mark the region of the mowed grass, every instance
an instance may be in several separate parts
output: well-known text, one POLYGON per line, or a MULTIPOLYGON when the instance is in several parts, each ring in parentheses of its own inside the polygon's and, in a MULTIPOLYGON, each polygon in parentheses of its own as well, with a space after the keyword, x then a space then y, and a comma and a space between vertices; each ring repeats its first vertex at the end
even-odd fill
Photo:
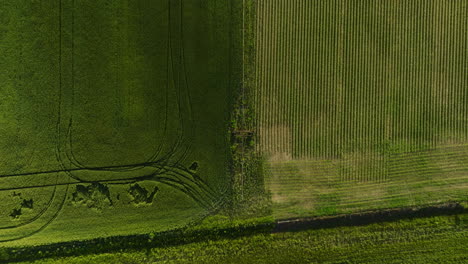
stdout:
POLYGON ((342 1, 271 0, 257 2, 256 63, 256 87, 254 95, 258 141, 257 149, 266 159, 265 180, 276 206, 275 213, 278 217, 330 214, 390 207, 408 206, 467 199, 468 186, 468 82, 465 71, 468 64, 466 30, 467 2, 463 0, 447 1, 342 1))
POLYGON ((208 0, 179 1, 31 1, 0 2, 0 153, 0 196, 2 200, 0 219, 0 246, 21 246, 117 235, 124 235, 162 231, 183 226, 210 212, 185 192, 185 187, 175 188, 171 180, 185 179, 202 184, 195 186, 196 191, 204 192, 208 188, 212 198, 220 200, 229 183, 226 167, 228 146, 225 135, 230 107, 231 47, 231 4, 208 0), (156 172, 161 179, 150 178, 137 182, 142 189, 132 192, 133 179, 156 172), (149 203, 144 200, 154 189, 157 193, 149 203), (20 215, 11 214, 15 209, 21 211, 20 215), (90 182, 102 182, 98 188, 90 182), (31 198, 34 204, 29 208, 27 203, 31 198))
POLYGON ((234 239, 200 242, 179 246, 174 246, 141 251, 136 251, 40 260, 28 263, 42 264, 71 263, 77 264, 82 263, 458 263, 465 263, 468 257, 466 250, 468 241, 467 236, 468 219, 466 213, 461 215, 424 218, 386 223, 374 224, 367 226, 347 227, 274 234, 262 234, 234 239))

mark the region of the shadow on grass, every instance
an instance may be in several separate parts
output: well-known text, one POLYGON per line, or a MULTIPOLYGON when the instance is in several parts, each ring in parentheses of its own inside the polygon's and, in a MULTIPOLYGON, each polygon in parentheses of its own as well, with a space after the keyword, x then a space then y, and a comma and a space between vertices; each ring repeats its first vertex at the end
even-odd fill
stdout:
POLYGON ((331 228, 343 226, 356 226, 414 218, 450 215, 464 213, 468 210, 459 203, 454 202, 417 208, 401 208, 326 217, 293 219, 280 220, 275 222, 266 222, 258 224, 241 225, 225 228, 214 228, 194 229, 188 228, 156 233, 140 235, 107 237, 83 241, 74 241, 30 247, 12 248, 0 248, 0 262, 13 262, 33 260, 43 258, 60 257, 123 251, 140 250, 147 250, 157 247, 167 247, 212 240, 231 239, 263 233, 294 232, 312 229, 331 228))

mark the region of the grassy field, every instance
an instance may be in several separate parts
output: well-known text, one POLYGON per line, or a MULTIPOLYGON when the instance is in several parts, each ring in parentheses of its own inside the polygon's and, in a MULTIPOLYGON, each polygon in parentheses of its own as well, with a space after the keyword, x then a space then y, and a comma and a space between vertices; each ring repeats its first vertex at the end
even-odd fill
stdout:
POLYGON ((266 158, 265 181, 273 199, 275 216, 282 217, 343 213, 371 209, 426 204, 450 200, 468 200, 468 82, 466 71, 468 60, 466 30, 467 0, 443 1, 344 1, 270 0, 257 2, 256 41, 256 75, 253 93, 258 152, 266 158))
POLYGON ((166 230, 186 225, 209 213, 222 200, 230 182, 226 167, 228 160, 228 145, 226 137, 230 105, 232 34, 232 5, 227 2, 206 0, 184 1, 77 1, 73 0, 41 1, 0 1, 0 155, 0 197, 2 201, 0 216, 0 246, 19 246, 166 230))
POLYGON ((110 254, 93 255, 41 260, 27 263, 43 264, 70 263, 76 264, 83 263, 406 263, 464 263, 468 260, 467 247, 468 242, 467 235, 468 219, 466 213, 461 215, 434 217, 409 220, 402 220, 390 223, 382 223, 359 227, 345 227, 305 231, 294 233, 263 234, 234 239, 227 239, 195 243, 175 247, 155 248, 148 251, 132 251, 110 254))
MULTIPOLYGON (((468 152, 467 1, 303 0, 152 0, 43 0, 0 1, 0 211, 0 259, 7 248, 108 237, 155 233, 175 229, 199 221, 224 205, 221 219, 247 221, 249 217, 283 218, 330 215, 399 207, 421 206, 449 201, 468 201, 468 152)), ((355 228, 342 228, 294 233, 259 235, 233 240, 205 241, 184 246, 154 249, 149 251, 48 260, 39 263, 135 262, 155 261, 216 262, 285 262, 291 257, 297 257, 297 262, 367 263, 441 261, 457 263, 466 259, 466 214, 455 217, 437 217, 355 228)))

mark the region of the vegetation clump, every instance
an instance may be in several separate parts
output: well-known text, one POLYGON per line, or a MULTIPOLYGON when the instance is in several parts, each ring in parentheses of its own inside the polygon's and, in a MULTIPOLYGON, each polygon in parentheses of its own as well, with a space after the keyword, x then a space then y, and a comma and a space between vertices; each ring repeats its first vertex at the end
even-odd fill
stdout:
POLYGON ((156 185, 151 193, 149 193, 149 192, 146 188, 142 187, 137 183, 133 184, 128 191, 128 192, 132 199, 132 202, 137 205, 142 204, 152 204, 154 198, 159 189, 156 185))
POLYGON ((110 195, 109 188, 105 185, 97 182, 87 186, 83 185, 76 185, 76 189, 74 193, 72 193, 72 204, 76 206, 85 206, 91 209, 94 209, 99 211, 105 208, 110 207, 113 205, 110 195))

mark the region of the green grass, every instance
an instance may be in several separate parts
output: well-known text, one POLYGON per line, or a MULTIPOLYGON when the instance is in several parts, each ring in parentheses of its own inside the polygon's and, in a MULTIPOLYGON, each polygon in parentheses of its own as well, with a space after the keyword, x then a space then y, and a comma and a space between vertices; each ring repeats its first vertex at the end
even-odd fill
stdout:
POLYGON ((0 210, 0 246, 23 246, 107 236, 157 232, 185 226, 210 212, 210 204, 219 201, 230 184, 226 166, 228 159, 228 144, 225 138, 230 108, 233 26, 231 22, 232 4, 214 1, 40 1, 19 0, 14 2, 2 1, 0 5, 0 130, 0 210), (154 199, 148 203, 137 203, 130 190, 136 180, 147 196, 155 189, 154 199), (33 199, 33 209, 22 206, 23 200, 33 199), (20 209, 22 214, 16 219, 9 214, 20 209), (90 187, 92 182, 101 182, 100 187, 90 187), (196 171, 190 168, 196 162, 196 171))
MULTIPOLYGON (((319 1, 299 0, 241 1, 195 0, 146 1, 74 0, 40 1, 0 1, 0 193, 0 249, 135 234, 152 234, 185 226, 212 212, 213 204, 232 194, 229 204, 234 211, 222 211, 236 218, 266 216, 270 220, 289 217, 329 215, 386 208, 419 206, 450 201, 468 201, 468 155, 466 53, 466 0, 402 1, 341 0, 319 1), (226 134, 237 130, 255 130, 255 137, 230 146, 226 134)), ((466 218, 462 221, 449 217, 432 218, 441 225, 425 219, 362 227, 255 236, 232 240, 207 241, 179 247, 160 248, 149 251, 59 259, 50 261, 139 262, 145 261, 228 262, 284 262, 293 256, 300 262, 397 262, 446 261, 456 263, 464 258, 466 218)), ((209 228, 232 223, 219 215, 195 228, 209 228)))
POLYGON ((463 263, 468 259, 467 248, 468 214, 461 215, 432 217, 355 227, 344 227, 328 229, 304 231, 293 233, 263 234, 233 239, 216 240, 189 244, 175 247, 155 248, 148 251, 125 251, 117 253, 40 260, 31 263, 41 264, 70 263, 215 263, 463 263))

